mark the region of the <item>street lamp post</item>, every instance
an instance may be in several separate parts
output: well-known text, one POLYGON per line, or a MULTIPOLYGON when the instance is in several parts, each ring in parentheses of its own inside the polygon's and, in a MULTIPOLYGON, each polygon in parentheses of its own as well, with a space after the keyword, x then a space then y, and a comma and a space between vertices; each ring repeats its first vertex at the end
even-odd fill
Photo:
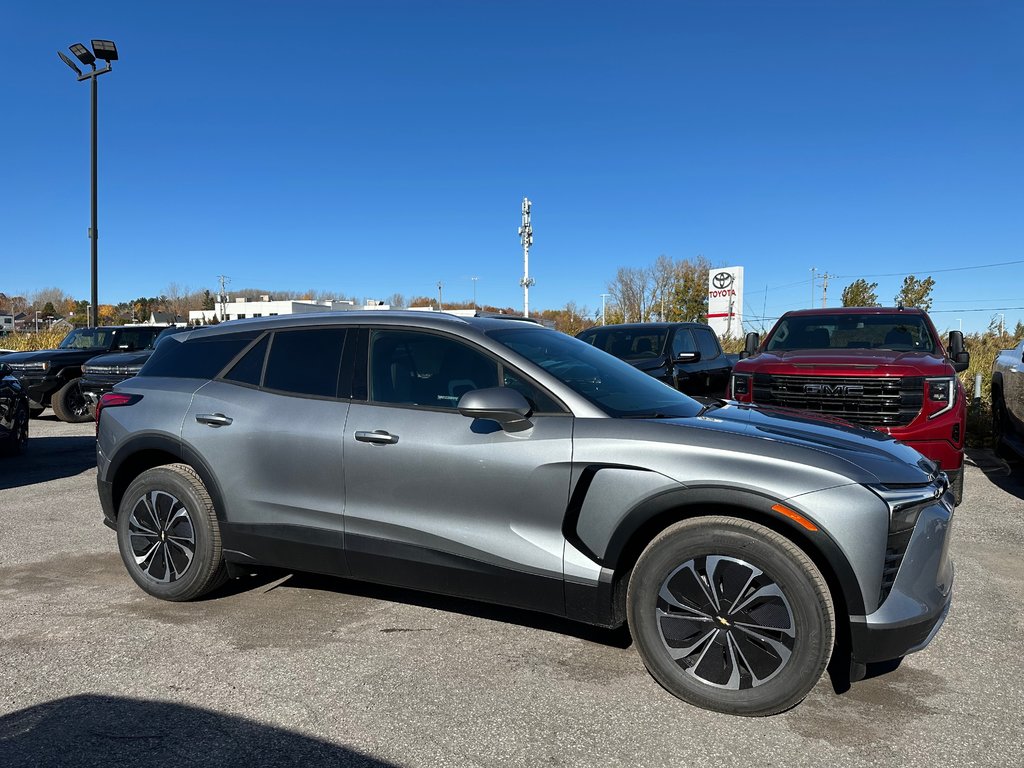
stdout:
POLYGON ((112 41, 102 40, 92 40, 92 51, 79 42, 72 45, 68 48, 83 65, 91 67, 91 70, 84 74, 72 60, 62 52, 58 51, 59 56, 77 75, 78 81, 91 80, 91 222, 89 233, 91 244, 91 309, 87 324, 91 327, 97 326, 98 289, 97 285, 98 265, 97 183, 97 77, 111 71, 111 62, 119 59, 116 46, 112 41), (97 59, 105 61, 107 65, 100 69, 96 67, 97 59))

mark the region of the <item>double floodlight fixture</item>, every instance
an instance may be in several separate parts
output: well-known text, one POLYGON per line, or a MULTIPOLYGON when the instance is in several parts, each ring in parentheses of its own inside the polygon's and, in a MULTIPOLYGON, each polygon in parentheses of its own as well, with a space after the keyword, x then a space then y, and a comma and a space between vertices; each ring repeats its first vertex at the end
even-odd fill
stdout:
MULTIPOLYGON (((70 44, 69 49, 81 64, 96 69, 96 60, 106 61, 108 70, 112 61, 118 60, 118 52, 114 42, 107 40, 91 40, 92 50, 80 43, 70 44)), ((81 79, 84 75, 75 62, 62 52, 58 51, 59 56, 81 79)))

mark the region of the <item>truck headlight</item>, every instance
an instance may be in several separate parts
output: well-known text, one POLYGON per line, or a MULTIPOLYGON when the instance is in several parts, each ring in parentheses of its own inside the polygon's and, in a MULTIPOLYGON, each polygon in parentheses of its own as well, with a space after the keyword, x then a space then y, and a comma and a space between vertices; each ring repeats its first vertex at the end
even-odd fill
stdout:
POLYGON ((925 393, 928 404, 932 407, 939 407, 936 411, 929 414, 928 418, 933 419, 951 410, 956 403, 958 392, 957 381, 954 377, 926 378, 926 388, 925 393))

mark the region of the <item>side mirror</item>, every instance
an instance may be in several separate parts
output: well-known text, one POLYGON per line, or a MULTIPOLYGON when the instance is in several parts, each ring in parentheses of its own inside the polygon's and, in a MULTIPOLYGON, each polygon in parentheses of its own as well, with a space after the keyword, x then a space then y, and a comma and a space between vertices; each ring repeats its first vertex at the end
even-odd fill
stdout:
POLYGON ((745 335, 745 343, 743 351, 739 354, 741 359, 753 356, 757 352, 760 342, 758 333, 751 332, 745 335))
POLYGON ((970 364, 970 354, 965 350, 964 346, 963 335, 961 331, 949 331, 948 351, 949 357, 952 362, 955 371, 960 372, 967 370, 970 364))
POLYGON ((458 404, 458 411, 466 417, 496 421, 507 432, 516 432, 529 429, 533 424, 527 419, 531 412, 531 407, 523 395, 517 391, 506 387, 496 387, 469 391, 461 397, 458 404))
POLYGON ((701 353, 698 351, 691 351, 687 352, 680 352, 676 357, 676 361, 684 363, 690 363, 699 362, 701 358, 701 353))

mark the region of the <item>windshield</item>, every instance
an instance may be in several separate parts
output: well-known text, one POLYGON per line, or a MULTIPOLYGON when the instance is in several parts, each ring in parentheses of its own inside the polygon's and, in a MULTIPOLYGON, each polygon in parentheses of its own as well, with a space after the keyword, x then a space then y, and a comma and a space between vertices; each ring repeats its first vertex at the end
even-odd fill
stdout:
POLYGON ((490 337, 536 364, 574 391, 612 416, 642 418, 695 416, 701 409, 700 404, 669 386, 583 341, 560 333, 541 328, 517 328, 489 331, 490 337))
POLYGON ((664 355, 665 343, 668 333, 666 328, 646 328, 606 327, 593 329, 580 333, 578 338, 618 358, 631 360, 656 358, 664 355))
POLYGON ((109 349, 112 333, 111 329, 85 328, 72 330, 59 345, 59 349, 109 349))
POLYGON ((765 351, 782 351, 824 349, 880 349, 898 351, 935 352, 933 337, 921 315, 873 314, 837 314, 833 315, 794 316, 782 319, 767 340, 765 351))

